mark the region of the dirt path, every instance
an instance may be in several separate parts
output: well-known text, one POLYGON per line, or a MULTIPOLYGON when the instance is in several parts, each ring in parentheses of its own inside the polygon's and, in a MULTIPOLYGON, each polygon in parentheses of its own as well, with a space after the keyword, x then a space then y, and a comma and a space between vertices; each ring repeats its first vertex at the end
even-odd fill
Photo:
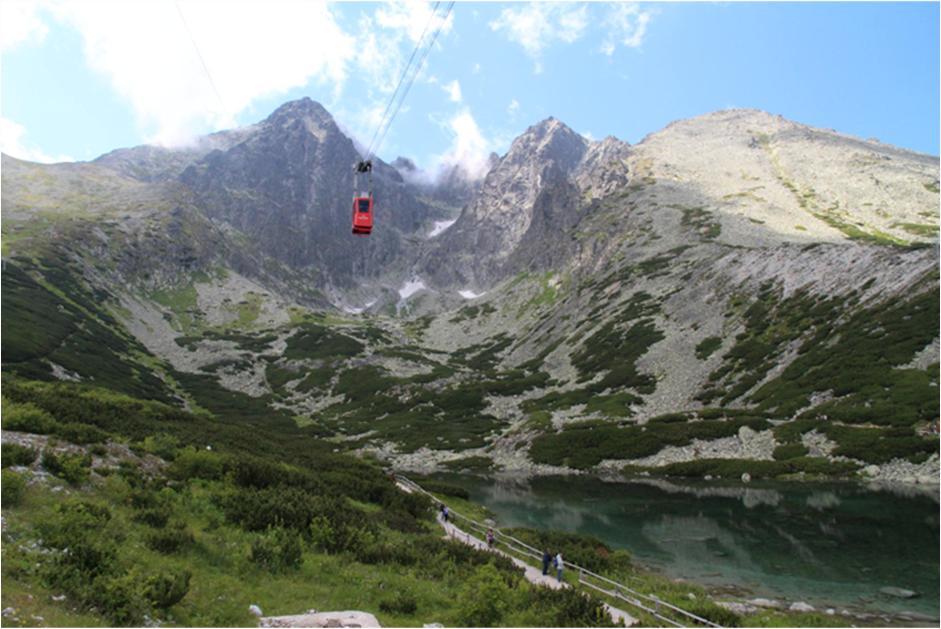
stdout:
MULTIPOLYGON (((454 539, 486 552, 493 552, 508 558, 517 566, 524 569, 526 579, 533 584, 544 586, 554 589, 558 589, 571 586, 567 583, 561 582, 551 575, 543 575, 540 570, 519 559, 500 550, 488 548, 485 542, 460 529, 450 522, 445 522, 440 514, 437 518, 438 522, 444 529, 448 538, 454 539)), ((621 623, 629 627, 636 623, 636 619, 624 611, 604 603, 605 609, 616 623, 621 623)))

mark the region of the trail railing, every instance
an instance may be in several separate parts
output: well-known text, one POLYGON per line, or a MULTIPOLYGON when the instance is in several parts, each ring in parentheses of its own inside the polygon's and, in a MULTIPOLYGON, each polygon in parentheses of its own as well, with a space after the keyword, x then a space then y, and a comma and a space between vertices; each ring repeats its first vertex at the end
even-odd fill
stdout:
MULTIPOLYGON (((578 573, 578 584, 616 600, 622 601, 634 608, 642 611, 671 626, 682 627, 687 626, 674 618, 666 617, 663 613, 672 613, 687 623, 721 629, 720 625, 708 620, 652 595, 639 592, 621 583, 570 562, 566 562, 567 568, 578 573)), ((535 560, 538 566, 542 559, 542 551, 510 535, 501 532, 495 527, 484 524, 456 512, 449 507, 449 516, 466 523, 466 528, 476 533, 474 539, 485 540, 487 531, 493 530, 495 544, 503 546, 512 557, 535 560)), ((442 501, 413 481, 398 474, 395 479, 410 490, 429 496, 435 504, 443 504, 442 501)))

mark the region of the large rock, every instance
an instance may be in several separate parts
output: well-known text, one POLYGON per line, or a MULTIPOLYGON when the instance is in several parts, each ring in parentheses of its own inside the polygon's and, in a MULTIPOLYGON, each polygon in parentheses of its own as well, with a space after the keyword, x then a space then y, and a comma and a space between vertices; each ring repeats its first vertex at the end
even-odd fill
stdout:
POLYGON ((376 628, 381 626, 374 615, 366 612, 358 611, 340 611, 336 612, 324 612, 285 616, 265 617, 261 618, 259 626, 264 627, 314 627, 318 628, 327 627, 347 627, 376 628))
POLYGON ((883 594, 894 597, 907 599, 916 597, 919 595, 917 592, 903 588, 890 586, 880 588, 880 592, 883 594))

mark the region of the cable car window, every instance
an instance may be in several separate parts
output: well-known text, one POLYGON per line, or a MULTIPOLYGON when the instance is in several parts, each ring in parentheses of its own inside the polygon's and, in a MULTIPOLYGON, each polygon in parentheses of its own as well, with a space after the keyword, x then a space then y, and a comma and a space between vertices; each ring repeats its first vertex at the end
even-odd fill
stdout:
POLYGON ((370 204, 368 199, 360 199, 358 202, 358 208, 359 212, 364 213, 368 213, 370 204))

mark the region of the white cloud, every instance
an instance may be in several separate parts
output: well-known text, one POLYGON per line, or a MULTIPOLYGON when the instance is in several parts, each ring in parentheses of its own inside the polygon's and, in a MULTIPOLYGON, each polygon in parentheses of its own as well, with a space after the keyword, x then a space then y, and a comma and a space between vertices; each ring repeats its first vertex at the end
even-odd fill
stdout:
POLYGON ((620 3, 612 6, 604 21, 606 28, 606 34, 600 48, 603 54, 610 56, 614 53, 618 45, 634 48, 641 46, 646 33, 648 24, 652 15, 652 11, 643 11, 637 3, 620 3))
POLYGON ((34 1, 4 0, 0 5, 0 51, 6 52, 24 43, 41 43, 45 38, 48 32, 48 27, 39 15, 40 4, 34 1))
POLYGON ((459 82, 456 79, 447 84, 442 85, 442 89, 448 94, 449 98, 452 102, 462 102, 462 94, 459 82))
POLYGON ((194 1, 140 0, 133 2, 106 2, 91 0, 63 0, 50 5, 55 17, 75 27, 83 35, 85 59, 91 68, 107 77, 116 91, 130 103, 149 140, 171 145, 184 142, 207 125, 215 129, 233 125, 236 115, 258 99, 281 93, 314 80, 329 81, 338 90, 347 76, 347 65, 354 52, 354 39, 340 29, 326 5, 298 0, 280 0, 267 3, 194 1))
POLYGON ((520 105, 517 99, 513 98, 509 104, 507 108, 507 112, 511 117, 516 115, 519 111, 520 105))
POLYGON ((50 163, 74 161, 71 157, 64 155, 51 156, 39 149, 30 146, 24 142, 27 131, 22 125, 4 117, 0 117, 0 151, 6 154, 20 159, 37 162, 50 163))
MULTIPOLYGON (((373 13, 362 15, 357 26, 356 52, 351 61, 357 82, 357 93, 353 99, 336 99, 328 105, 336 117, 345 122, 348 133, 364 144, 369 143, 385 111, 390 97, 398 84, 412 51, 424 32, 427 39, 440 25, 441 29, 435 48, 441 49, 443 36, 452 29, 454 18, 453 13, 443 20, 443 9, 432 14, 432 4, 412 1, 383 4, 373 13)), ((460 87, 456 81, 444 86, 435 75, 420 73, 417 81, 442 86, 453 100, 461 97, 460 87)), ((380 148, 395 150, 394 126, 380 148)), ((407 104, 399 112, 400 116, 408 111, 407 104)))
POLYGON ((480 73, 481 69, 481 64, 479 63, 475 63, 472 69, 472 73, 476 75, 480 73))
POLYGON ((446 21, 442 19, 443 10, 438 10, 433 18, 433 4, 419 0, 411 0, 384 4, 376 11, 375 16, 378 25, 386 29, 405 32, 413 44, 417 44, 424 33, 431 34, 437 28, 441 27, 441 35, 447 34, 453 26, 453 14, 449 15, 446 21))
POLYGON ((497 19, 489 23, 491 30, 498 32, 504 32, 508 39, 522 46, 524 50, 535 62, 535 72, 542 72, 541 55, 544 49, 557 42, 572 43, 580 39, 588 24, 587 5, 576 6, 569 4, 545 3, 533 3, 523 5, 518 8, 504 8, 497 19))
POLYGON ((452 142, 448 150, 437 158, 438 167, 442 168, 454 165, 462 167, 469 176, 474 179, 482 177, 486 174, 492 143, 485 138, 469 109, 465 107, 447 121, 447 127, 452 137, 452 142))

